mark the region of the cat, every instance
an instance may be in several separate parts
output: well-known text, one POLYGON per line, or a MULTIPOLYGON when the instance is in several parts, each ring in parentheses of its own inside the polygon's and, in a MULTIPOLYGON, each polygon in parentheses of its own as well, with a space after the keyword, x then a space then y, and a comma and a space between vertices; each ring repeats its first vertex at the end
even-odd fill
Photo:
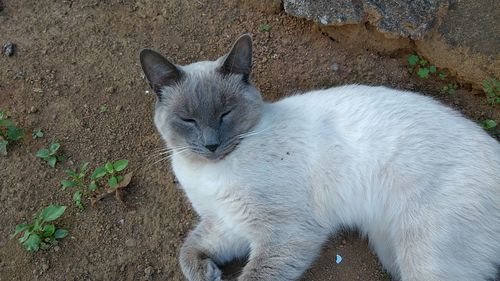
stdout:
POLYGON ((252 41, 250 35, 244 34, 235 42, 229 53, 214 61, 202 61, 183 66, 175 65, 153 50, 143 49, 140 54, 140 62, 145 76, 158 97, 153 120, 171 153, 172 169, 201 221, 181 246, 179 262, 182 271, 188 281, 210 281, 223 280, 220 265, 235 259, 248 259, 237 281, 274 281, 297 280, 312 263, 329 237, 341 228, 357 228, 368 240, 382 264, 395 280, 463 280, 474 281, 495 279, 500 261, 500 144, 475 124, 431 98, 410 92, 380 87, 353 85, 313 91, 285 98, 275 103, 264 102, 259 91, 250 82, 252 63, 252 41))

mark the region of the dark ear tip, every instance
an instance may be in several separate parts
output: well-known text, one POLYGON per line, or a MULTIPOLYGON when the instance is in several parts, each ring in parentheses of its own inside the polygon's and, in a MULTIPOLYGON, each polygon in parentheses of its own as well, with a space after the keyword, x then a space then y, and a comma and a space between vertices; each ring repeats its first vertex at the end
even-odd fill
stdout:
POLYGON ((143 62, 143 61, 145 57, 145 56, 150 55, 158 55, 158 53, 152 49, 148 48, 144 48, 142 49, 141 49, 139 53, 140 61, 143 62))
POLYGON ((244 40, 250 42, 248 43, 252 43, 252 37, 250 33, 245 33, 241 35, 240 36, 237 40, 237 41, 244 40))

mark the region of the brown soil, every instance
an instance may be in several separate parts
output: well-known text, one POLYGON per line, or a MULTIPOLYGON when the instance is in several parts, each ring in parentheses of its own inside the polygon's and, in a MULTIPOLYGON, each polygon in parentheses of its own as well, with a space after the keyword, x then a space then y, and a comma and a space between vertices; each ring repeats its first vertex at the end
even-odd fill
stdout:
MULTIPOLYGON (((274 100, 298 91, 349 83, 381 84, 398 88, 420 91, 439 99, 477 121, 488 118, 500 121, 500 109, 487 105, 484 93, 471 90, 464 84, 455 95, 439 93, 444 83, 436 79, 423 80, 408 74, 404 51, 379 53, 365 48, 363 44, 329 39, 309 22, 292 18, 283 13, 270 14, 248 6, 239 6, 236 1, 149 1, 117 0, 95 1, 35 1, 5 1, 0 16, 0 44, 10 40, 17 45, 16 53, 10 57, 0 55, 0 108, 10 110, 12 119, 28 131, 25 140, 10 147, 9 156, 0 158, 0 280, 183 280, 176 259, 182 240, 196 222, 195 216, 180 190, 175 185, 167 162, 150 165, 153 150, 163 145, 152 123, 154 96, 145 93, 147 86, 141 77, 137 55, 142 47, 152 47, 162 52, 175 61, 182 64, 202 59, 213 59, 223 54, 239 34, 249 32, 253 34, 255 55, 254 81, 268 100, 274 100), (59 190, 59 182, 64 176, 64 169, 76 167, 89 160, 93 169, 107 160, 128 158, 136 174, 126 191, 125 200, 136 208, 126 209, 111 197, 104 199, 97 208, 88 207, 82 211, 71 205, 72 192, 59 190), (29 254, 14 240, 7 239, 17 224, 27 220, 51 202, 70 206, 58 224, 70 229, 70 234, 56 248, 29 254), (37 150, 48 145, 54 138, 60 141, 66 161, 53 170, 34 155, 37 150), (30 131, 39 128, 45 132, 45 138, 33 140, 30 131), (269 32, 259 32, 260 23, 269 23, 273 29, 269 32), (109 112, 99 112, 100 105, 107 105, 109 112)), ((325 246, 325 252, 302 280, 388 280, 365 242, 352 233, 342 233, 325 246), (341 264, 334 263, 337 252, 344 258, 341 264)))

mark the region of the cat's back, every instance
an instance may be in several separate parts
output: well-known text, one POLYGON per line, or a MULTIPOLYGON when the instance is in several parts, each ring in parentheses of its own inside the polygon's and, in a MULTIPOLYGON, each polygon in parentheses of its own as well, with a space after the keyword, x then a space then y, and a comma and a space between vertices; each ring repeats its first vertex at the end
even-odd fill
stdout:
MULTIPOLYGON (((357 85, 352 85, 311 92, 286 98, 276 104, 287 117, 282 118, 283 122, 305 133, 308 142, 314 142, 311 146, 324 150, 317 154, 323 164, 339 157, 339 151, 329 154, 327 150, 342 146, 351 165, 356 166, 360 174, 367 174, 363 167, 372 171, 392 169, 407 177, 414 175, 416 180, 421 179, 422 175, 433 176, 445 176, 460 173, 460 180, 465 179, 481 181, 492 190, 500 191, 500 144, 473 122, 465 118, 458 112, 428 97, 415 93, 386 88, 357 85)), ((500 202, 500 195, 495 195, 500 202)))
POLYGON ((372 144, 386 141, 385 146, 394 143, 400 143, 404 141, 431 142, 435 144, 441 143, 444 147, 453 148, 457 146, 477 144, 499 151, 500 145, 475 123, 465 118, 458 112, 431 98, 416 93, 381 87, 358 85, 350 85, 322 90, 312 91, 307 93, 286 98, 277 103, 291 115, 299 115, 311 124, 320 124, 318 128, 325 131, 333 129, 343 138, 347 141, 361 145, 366 142, 372 144))

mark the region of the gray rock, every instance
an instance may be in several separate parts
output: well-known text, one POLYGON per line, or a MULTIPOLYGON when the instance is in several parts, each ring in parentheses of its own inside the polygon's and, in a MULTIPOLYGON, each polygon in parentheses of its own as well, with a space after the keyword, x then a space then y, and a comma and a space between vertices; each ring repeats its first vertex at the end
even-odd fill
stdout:
POLYGON ((284 9, 289 14, 317 22, 322 32, 333 38, 344 43, 348 46, 362 46, 382 52, 394 52, 401 49, 414 51, 441 69, 446 69, 460 81, 471 84, 475 89, 482 89, 482 81, 492 78, 500 79, 500 59, 498 48, 500 41, 500 11, 497 0, 479 0, 475 1, 457 0, 394 0, 390 1, 374 0, 283 0, 284 9))
POLYGON ((3 51, 4 55, 8 56, 12 56, 14 54, 15 50, 15 44, 9 41, 7 41, 3 46, 3 51))
POLYGON ((439 21, 439 16, 445 12, 448 8, 448 0, 403 0, 393 1, 371 0, 339 0, 335 1, 325 0, 284 0, 284 8, 286 12, 294 16, 312 20, 322 25, 335 25, 358 24, 367 22, 374 26, 380 31, 388 34, 392 36, 407 37, 413 39, 420 39, 439 21))

